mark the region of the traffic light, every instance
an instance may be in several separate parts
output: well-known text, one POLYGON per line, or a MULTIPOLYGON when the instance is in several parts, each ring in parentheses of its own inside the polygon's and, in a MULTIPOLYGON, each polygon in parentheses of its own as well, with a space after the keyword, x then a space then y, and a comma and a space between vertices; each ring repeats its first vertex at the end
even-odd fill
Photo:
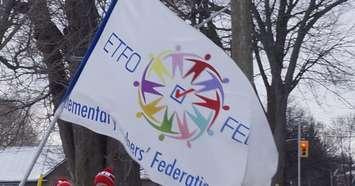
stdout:
POLYGON ((305 158, 307 158, 309 155, 309 141, 307 140, 301 140, 300 143, 300 148, 299 146, 300 150, 300 157, 305 158))

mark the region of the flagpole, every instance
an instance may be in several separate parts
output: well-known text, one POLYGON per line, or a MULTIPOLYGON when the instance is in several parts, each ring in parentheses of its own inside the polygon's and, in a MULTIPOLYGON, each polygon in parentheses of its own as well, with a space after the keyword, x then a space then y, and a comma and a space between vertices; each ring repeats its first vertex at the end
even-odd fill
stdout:
POLYGON ((42 139, 39 145, 36 153, 32 160, 30 165, 26 171, 26 172, 19 185, 20 186, 24 186, 26 181, 32 170, 43 148, 46 143, 48 138, 56 123, 63 109, 63 104, 59 104, 61 105, 56 109, 53 120, 51 122, 45 135, 42 139))
POLYGON ((226 10, 231 6, 231 2, 229 3, 225 6, 225 7, 218 11, 214 13, 209 17, 199 24, 194 26, 195 28, 199 29, 205 24, 211 21, 212 19, 226 10))

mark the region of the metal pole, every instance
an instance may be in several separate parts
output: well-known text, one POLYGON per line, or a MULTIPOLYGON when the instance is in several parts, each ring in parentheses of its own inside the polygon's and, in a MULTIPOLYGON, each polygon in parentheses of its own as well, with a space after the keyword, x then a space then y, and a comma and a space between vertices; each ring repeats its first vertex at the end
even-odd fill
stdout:
POLYGON ((47 140, 59 117, 63 109, 63 104, 60 104, 60 105, 55 112, 53 120, 51 122, 45 135, 42 139, 39 145, 36 153, 32 160, 30 165, 26 171, 25 175, 24 176, 19 185, 20 186, 24 186, 24 185, 34 166, 47 140))
POLYGON ((205 24, 209 22, 215 17, 223 12, 229 8, 231 4, 231 3, 232 2, 228 3, 225 7, 218 11, 214 13, 209 17, 199 24, 194 26, 195 28, 199 29, 205 24))
POLYGON ((330 172, 330 186, 333 186, 333 174, 331 169, 330 172))
POLYGON ((352 143, 351 144, 352 140, 352 124, 350 124, 349 137, 349 168, 350 172, 349 177, 349 185, 350 185, 354 184, 352 183, 353 179, 352 170, 352 151, 351 147, 352 143))
POLYGON ((301 131, 301 125, 299 122, 298 127, 298 157, 297 155, 298 161, 298 186, 301 186, 301 154, 300 147, 301 131))

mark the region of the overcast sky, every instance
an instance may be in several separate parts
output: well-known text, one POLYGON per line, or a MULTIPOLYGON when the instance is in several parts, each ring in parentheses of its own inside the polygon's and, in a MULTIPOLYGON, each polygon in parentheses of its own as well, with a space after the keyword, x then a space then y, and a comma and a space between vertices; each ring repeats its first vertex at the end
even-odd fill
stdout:
MULTIPOLYGON (((311 93, 307 87, 303 86, 298 86, 292 93, 291 95, 293 102, 304 109, 318 121, 320 121, 326 124, 330 124, 331 120, 337 117, 347 115, 351 113, 355 113, 355 91, 349 89, 347 90, 340 90, 340 96, 346 99, 346 101, 354 106, 352 109, 349 105, 344 104, 344 102, 340 100, 338 96, 322 89, 316 91, 317 96, 316 97, 311 93)), ((348 8, 340 18, 341 25, 348 30, 350 27, 355 25, 355 6, 351 7, 353 8, 348 8)), ((266 95, 264 89, 263 91, 264 86, 260 78, 256 78, 255 84, 258 89, 258 92, 263 102, 265 102, 266 95)), ((254 69, 257 73, 258 68, 256 64, 254 64, 254 69)), ((355 70, 355 59, 349 62, 353 64, 355 70)), ((352 88, 355 89, 355 87, 352 88)))
MULTIPOLYGON (((320 92, 319 94, 321 97, 317 100, 316 100, 310 96, 302 95, 298 89, 294 95, 299 102, 308 110, 310 111, 317 120, 329 123, 330 120, 338 116, 347 115, 351 113, 355 113, 355 91, 350 89, 341 91, 341 96, 347 100, 353 107, 351 108, 347 105, 340 101, 338 96, 328 92, 320 92)), ((344 26, 348 28, 355 25, 355 11, 354 6, 348 9, 340 18, 340 20, 344 26)), ((355 58, 351 62, 355 68, 355 58)))

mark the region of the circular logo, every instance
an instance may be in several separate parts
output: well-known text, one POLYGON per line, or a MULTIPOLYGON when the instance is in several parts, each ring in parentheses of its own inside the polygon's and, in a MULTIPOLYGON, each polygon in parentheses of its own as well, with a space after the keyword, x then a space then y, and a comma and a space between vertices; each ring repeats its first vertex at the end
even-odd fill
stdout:
POLYGON ((222 84, 230 82, 227 78, 222 78, 219 72, 207 62, 213 60, 211 55, 207 54, 202 57, 192 53, 182 52, 180 46, 177 46, 175 51, 164 51, 157 55, 151 55, 151 60, 144 70, 141 80, 134 82, 134 86, 138 88, 138 99, 141 110, 137 114, 137 118, 144 118, 158 133, 159 138, 162 142, 166 137, 186 142, 187 146, 191 148, 191 142, 196 140, 205 134, 213 135, 213 130, 211 129, 222 109, 229 110, 229 106, 224 104, 225 96, 222 84))

